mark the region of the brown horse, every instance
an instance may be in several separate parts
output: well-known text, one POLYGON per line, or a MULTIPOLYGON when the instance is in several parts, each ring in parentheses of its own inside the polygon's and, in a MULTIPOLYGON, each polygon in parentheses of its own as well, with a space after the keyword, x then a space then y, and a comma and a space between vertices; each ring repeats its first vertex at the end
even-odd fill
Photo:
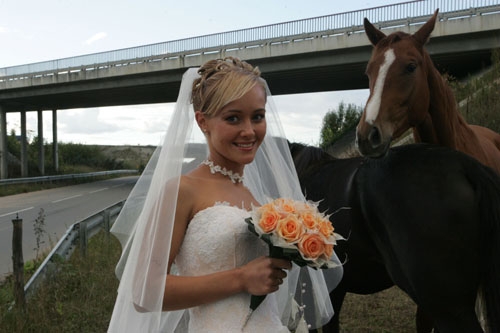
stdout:
POLYGON ((415 141, 441 145, 464 152, 500 173, 500 135, 487 128, 468 124, 458 111, 456 101, 451 89, 436 68, 424 46, 434 28, 438 12, 437 9, 434 15, 413 35, 402 32, 397 32, 387 35, 376 28, 365 18, 364 23, 365 31, 374 48, 366 70, 369 81, 370 94, 363 114, 357 128, 357 145, 361 154, 370 157, 379 157, 386 154, 392 140, 399 137, 409 129, 413 129, 415 141))

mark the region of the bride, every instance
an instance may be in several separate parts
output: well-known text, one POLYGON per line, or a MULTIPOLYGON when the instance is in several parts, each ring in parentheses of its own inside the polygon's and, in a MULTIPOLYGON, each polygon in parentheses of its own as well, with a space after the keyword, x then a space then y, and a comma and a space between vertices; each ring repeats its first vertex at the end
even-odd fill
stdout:
POLYGON ((274 332, 305 331, 322 326, 332 317, 333 311, 328 294, 342 278, 342 265, 325 271, 301 268, 286 260, 267 257, 268 247, 248 230, 244 219, 250 216, 250 210, 272 198, 283 197, 304 200, 276 111, 266 84, 257 68, 236 58, 211 60, 198 69, 189 69, 183 78, 175 111, 163 145, 158 148, 128 199, 111 231, 122 241, 123 253, 117 268, 117 276, 122 279, 108 332, 274 332), (191 130, 194 120, 205 137, 208 149, 205 160, 188 172, 181 174, 190 148, 191 130), (264 300, 253 312, 249 308, 251 295, 267 295, 264 300))

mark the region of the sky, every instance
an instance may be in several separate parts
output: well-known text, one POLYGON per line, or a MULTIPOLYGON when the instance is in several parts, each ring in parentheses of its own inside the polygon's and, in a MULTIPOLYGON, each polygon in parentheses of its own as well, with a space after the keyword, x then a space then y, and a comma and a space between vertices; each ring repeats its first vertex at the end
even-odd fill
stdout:
MULTIPOLYGON (((403 1, 361 0, 340 1, 328 0, 256 0, 250 1, 158 0, 0 0, 0 68, 145 45, 198 36, 339 13, 397 3, 403 1)), ((130 145, 157 145, 166 131, 174 103, 62 110, 58 111, 58 141, 87 144, 130 145)), ((368 90, 345 91, 275 96, 275 103, 278 108, 285 133, 289 140, 314 145, 318 145, 323 116, 329 111, 337 109, 340 102, 363 106, 368 98, 368 90)), ((52 142, 52 119, 51 110, 43 113, 44 141, 52 142)), ((20 134, 20 113, 7 113, 7 133, 13 129, 20 134)), ((36 112, 27 112, 27 133, 32 137, 37 135, 36 112)))

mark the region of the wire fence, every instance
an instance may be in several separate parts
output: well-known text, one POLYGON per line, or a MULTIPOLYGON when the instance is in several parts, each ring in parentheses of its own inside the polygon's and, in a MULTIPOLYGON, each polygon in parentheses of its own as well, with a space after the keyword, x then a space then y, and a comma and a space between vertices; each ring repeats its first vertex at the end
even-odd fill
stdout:
POLYGON ((52 72, 64 71, 70 68, 93 66, 98 69, 104 64, 154 57, 181 57, 205 50, 218 49, 233 45, 249 46, 265 41, 271 42, 283 39, 288 40, 290 36, 302 36, 313 35, 323 32, 330 34, 340 34, 348 32, 362 31, 363 21, 365 17, 382 28, 402 24, 408 24, 421 23, 422 19, 432 15, 438 7, 440 11, 440 17, 449 18, 474 15, 481 15, 499 11, 500 0, 415 0, 389 5, 354 11, 250 28, 206 35, 147 45, 47 61, 10 67, 0 68, 0 77, 18 76, 29 73, 52 72))

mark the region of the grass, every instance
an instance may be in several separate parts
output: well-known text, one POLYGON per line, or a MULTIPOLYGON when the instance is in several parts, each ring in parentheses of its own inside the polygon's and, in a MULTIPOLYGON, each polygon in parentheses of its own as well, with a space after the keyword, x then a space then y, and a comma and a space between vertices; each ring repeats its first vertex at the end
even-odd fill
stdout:
POLYGON ((365 295, 347 294, 345 299, 340 317, 341 333, 395 333, 416 332, 415 320, 416 306, 412 300, 403 292, 397 287, 393 287, 384 291, 375 294, 365 295))
MULTIPOLYGON (((9 312, 8 308, 12 301, 12 279, 8 279, 0 289, 0 332, 106 332, 114 304, 118 283, 114 273, 114 268, 119 258, 121 250, 119 243, 115 238, 102 231, 89 240, 87 257, 83 258, 77 250, 69 260, 60 264, 60 272, 45 283, 28 302, 26 312, 15 308, 9 312)), ((411 300, 397 288, 395 287, 379 293, 366 296, 347 294, 341 317, 341 332, 351 333, 378 332, 415 332, 414 322, 415 306, 411 300)))
POLYGON ((20 309, 15 308, 10 311, 8 309, 12 301, 12 279, 7 279, 0 289, 0 332, 106 332, 114 304, 118 283, 114 273, 114 268, 121 252, 120 245, 116 239, 102 231, 92 238, 89 242, 87 257, 83 258, 77 250, 69 260, 61 262, 59 273, 46 281, 29 301, 25 313, 20 309))

